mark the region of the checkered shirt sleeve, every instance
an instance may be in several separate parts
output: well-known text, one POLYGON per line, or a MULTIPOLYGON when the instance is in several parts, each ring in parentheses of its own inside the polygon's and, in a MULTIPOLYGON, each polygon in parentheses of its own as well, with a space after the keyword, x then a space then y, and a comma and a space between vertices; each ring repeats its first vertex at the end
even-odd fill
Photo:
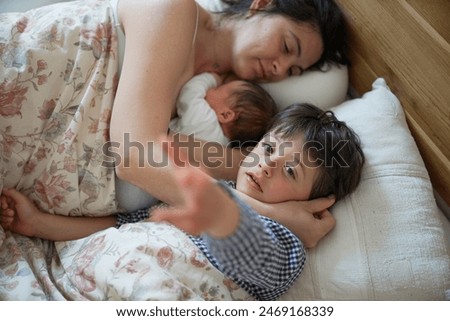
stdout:
MULTIPOLYGON (((234 234, 224 239, 214 239, 205 234, 199 237, 189 236, 195 245, 199 248, 214 266, 244 289, 257 300, 275 300, 288 290, 303 270, 306 258, 305 250, 301 242, 290 230, 278 223, 266 217, 261 216, 232 192, 232 184, 228 181, 219 183, 236 202, 240 209, 240 223, 234 234)), ((151 211, 146 209, 117 216, 117 228, 122 224, 136 222, 148 218, 151 211)))
POLYGON ((275 300, 289 289, 300 274, 304 267, 306 256, 305 250, 299 239, 287 228, 268 218, 261 216, 254 210, 229 190, 228 191, 240 207, 241 219, 239 226, 233 235, 224 239, 215 239, 205 235, 198 237, 190 237, 211 262, 215 266, 258 300, 275 300))
POLYGON ((128 213, 121 213, 116 215, 116 228, 120 228, 120 226, 121 226, 128 223, 134 223, 139 222, 148 218, 149 218, 149 211, 151 211, 151 207, 150 209, 144 209, 138 210, 134 212, 128 213))

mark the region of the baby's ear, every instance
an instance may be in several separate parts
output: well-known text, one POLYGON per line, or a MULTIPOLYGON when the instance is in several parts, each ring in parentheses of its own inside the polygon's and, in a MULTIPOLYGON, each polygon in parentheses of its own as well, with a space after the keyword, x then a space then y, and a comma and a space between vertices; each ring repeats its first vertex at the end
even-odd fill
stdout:
POLYGON ((253 0, 252 4, 251 4, 249 9, 251 10, 255 10, 255 11, 263 9, 269 7, 271 4, 272 6, 272 0, 253 0))
POLYGON ((218 118, 219 122, 223 124, 232 122, 236 120, 238 116, 238 114, 234 111, 230 109, 228 109, 218 114, 218 118))

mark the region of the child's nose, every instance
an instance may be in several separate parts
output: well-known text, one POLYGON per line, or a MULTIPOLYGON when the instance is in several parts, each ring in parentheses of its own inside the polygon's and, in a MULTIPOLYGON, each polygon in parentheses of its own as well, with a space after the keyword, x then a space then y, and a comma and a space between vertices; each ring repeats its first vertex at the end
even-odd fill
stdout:
POLYGON ((259 164, 260 169, 261 168, 263 176, 268 177, 268 178, 272 176, 273 169, 271 165, 266 162, 261 164, 259 164))

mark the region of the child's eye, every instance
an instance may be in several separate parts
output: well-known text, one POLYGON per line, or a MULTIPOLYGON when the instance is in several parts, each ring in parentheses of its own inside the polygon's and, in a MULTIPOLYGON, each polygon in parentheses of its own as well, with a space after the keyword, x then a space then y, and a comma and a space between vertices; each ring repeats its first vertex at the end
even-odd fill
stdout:
POLYGON ((264 150, 265 154, 270 155, 274 152, 274 150, 273 146, 272 146, 269 144, 267 144, 263 143, 262 146, 264 150))
POLYGON ((294 178, 295 178, 295 173, 293 168, 289 166, 286 166, 285 169, 288 175, 294 178))

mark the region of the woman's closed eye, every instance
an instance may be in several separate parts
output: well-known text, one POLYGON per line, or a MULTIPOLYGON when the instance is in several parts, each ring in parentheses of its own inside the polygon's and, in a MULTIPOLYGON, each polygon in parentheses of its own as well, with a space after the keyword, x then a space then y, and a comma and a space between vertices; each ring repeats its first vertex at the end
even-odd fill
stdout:
MULTIPOLYGON (((294 76, 298 76, 302 74, 304 70, 299 66, 293 66, 289 68, 287 72, 288 77, 294 76)), ((295 55, 295 52, 292 52, 292 51, 289 46, 287 41, 285 39, 284 44, 284 53, 287 55, 291 55, 289 54, 295 55)))
MULTIPOLYGON (((290 48, 289 47, 288 43, 285 39, 284 44, 284 53, 288 56, 291 52, 290 48)), ((290 77, 294 75, 294 71, 292 66, 291 68, 288 69, 287 72, 288 77, 290 77)))
POLYGON ((284 41, 284 50, 285 54, 289 54, 290 52, 290 51, 287 41, 284 41))

